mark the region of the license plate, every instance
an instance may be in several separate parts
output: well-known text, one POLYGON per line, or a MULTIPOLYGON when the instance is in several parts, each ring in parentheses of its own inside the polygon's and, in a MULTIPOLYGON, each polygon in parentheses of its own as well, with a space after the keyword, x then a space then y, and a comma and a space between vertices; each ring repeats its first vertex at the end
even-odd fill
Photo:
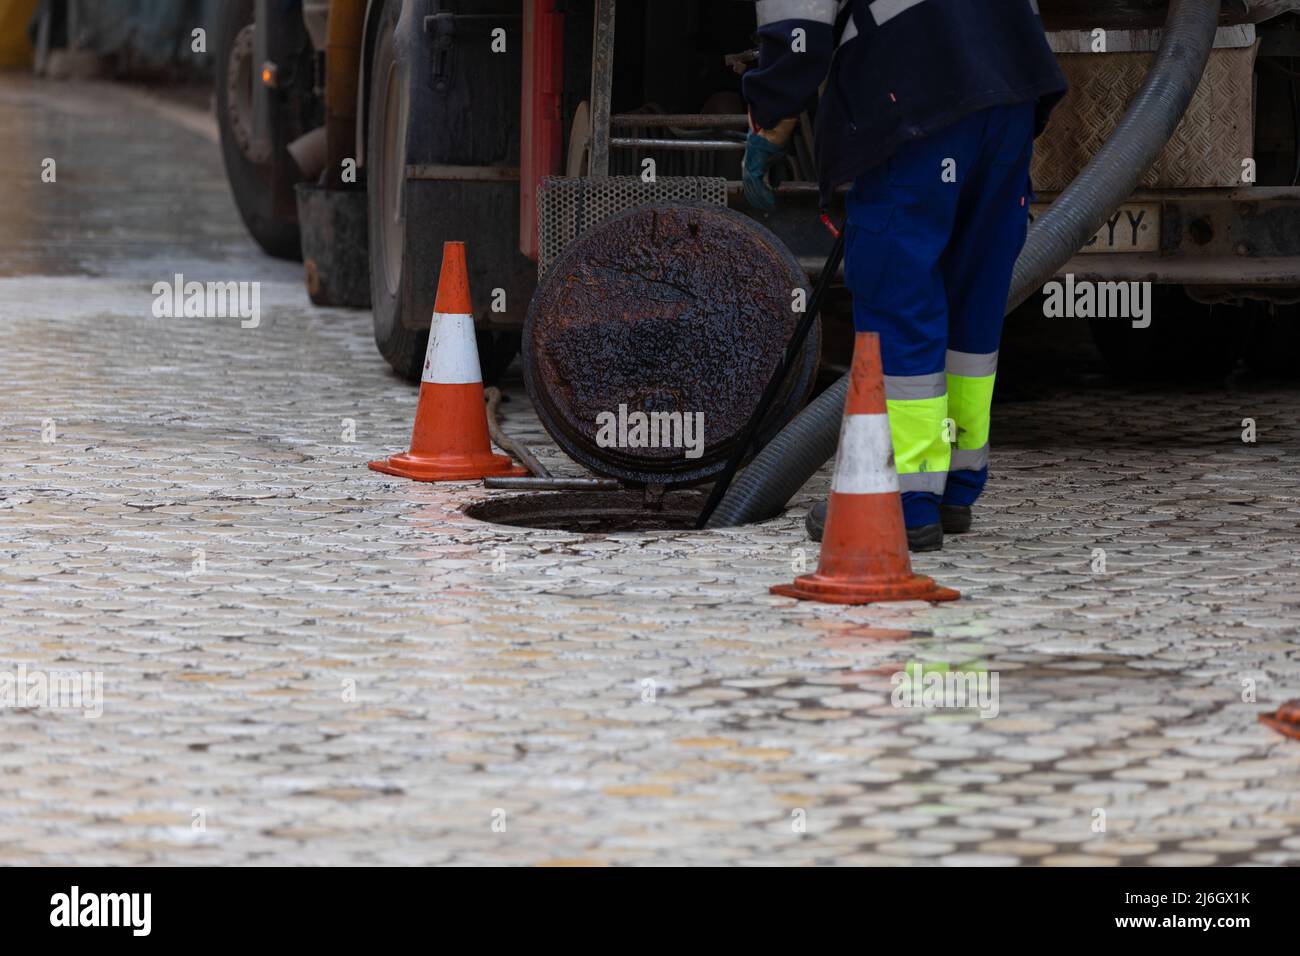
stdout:
MULTIPOLYGON (((1134 203, 1121 206, 1082 249, 1080 253, 1153 253, 1159 251, 1160 226, 1160 207, 1158 203, 1134 203)), ((1030 221, 1050 209, 1050 204, 1036 203, 1030 206, 1030 221)))

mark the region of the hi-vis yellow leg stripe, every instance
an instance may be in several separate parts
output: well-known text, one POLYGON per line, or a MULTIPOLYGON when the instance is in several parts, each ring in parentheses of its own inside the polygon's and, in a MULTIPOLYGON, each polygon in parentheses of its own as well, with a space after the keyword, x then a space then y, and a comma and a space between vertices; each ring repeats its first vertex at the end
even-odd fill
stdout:
MULTIPOLYGON (((947 395, 941 394, 933 397, 909 399, 887 399, 887 404, 900 489, 905 492, 921 491, 942 495, 950 465, 950 447, 944 432, 944 421, 949 416, 947 395)), ((887 382, 887 396, 890 390, 887 382)))
POLYGON ((950 466, 952 470, 966 470, 977 471, 987 466, 991 408, 998 357, 996 352, 982 354, 947 351, 947 381, 949 414, 957 428, 950 466))

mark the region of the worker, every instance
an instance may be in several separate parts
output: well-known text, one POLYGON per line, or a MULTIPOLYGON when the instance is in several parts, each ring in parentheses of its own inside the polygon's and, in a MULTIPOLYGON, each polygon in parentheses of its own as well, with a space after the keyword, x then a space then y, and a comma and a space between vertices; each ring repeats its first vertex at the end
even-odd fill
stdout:
MULTIPOLYGON (((817 101, 815 149, 824 211, 837 187, 848 183, 845 267, 856 330, 879 333, 890 424, 909 544, 914 551, 940 549, 945 532, 959 534, 971 528, 971 508, 987 483, 990 409, 1004 314, 1014 264, 1026 239, 1031 191, 1029 169, 1034 140, 1067 84, 1049 48, 1035 0, 758 0, 760 61, 743 80, 751 127, 744 162, 745 196, 757 210, 769 212, 798 117, 817 101)), ((827 503, 819 502, 806 520, 812 538, 821 540, 827 503)))

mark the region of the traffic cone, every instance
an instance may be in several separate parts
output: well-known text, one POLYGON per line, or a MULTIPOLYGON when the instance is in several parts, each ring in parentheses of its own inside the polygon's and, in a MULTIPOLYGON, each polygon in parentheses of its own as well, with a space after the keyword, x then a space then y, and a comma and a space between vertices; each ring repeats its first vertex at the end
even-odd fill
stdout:
POLYGON ((888 417, 878 335, 858 332, 819 564, 817 573, 798 577, 792 584, 772 586, 772 594, 827 603, 859 605, 878 602, 914 600, 943 601, 958 599, 958 591, 938 586, 931 578, 912 573, 888 417))
POLYGON ((1289 701, 1281 705, 1274 714, 1260 714, 1259 720, 1272 729, 1288 737, 1300 740, 1300 699, 1289 701))
POLYGON ((493 453, 489 437, 484 394, 472 313, 464 242, 446 242, 410 449, 408 453, 369 463, 371 470, 424 482, 474 480, 490 476, 524 476, 528 470, 514 465, 510 458, 493 453))

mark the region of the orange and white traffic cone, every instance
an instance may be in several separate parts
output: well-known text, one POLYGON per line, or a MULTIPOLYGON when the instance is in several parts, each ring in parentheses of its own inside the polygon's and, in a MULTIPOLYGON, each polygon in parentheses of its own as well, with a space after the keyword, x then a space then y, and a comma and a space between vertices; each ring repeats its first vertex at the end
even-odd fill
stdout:
POLYGON ((1300 740, 1300 699, 1288 701, 1281 705, 1275 713, 1260 715, 1259 720, 1272 729, 1290 738, 1300 740))
POLYGON ((524 476, 528 470, 514 465, 510 458, 493 453, 489 437, 484 394, 473 319, 464 242, 446 242, 410 450, 368 465, 372 470, 424 482, 475 480, 490 476, 524 476))
POLYGON ((792 584, 772 586, 771 593, 818 602, 854 605, 905 600, 942 601, 958 599, 958 591, 938 586, 931 578, 912 573, 888 417, 878 335, 858 332, 819 564, 817 572, 797 578, 792 584))

